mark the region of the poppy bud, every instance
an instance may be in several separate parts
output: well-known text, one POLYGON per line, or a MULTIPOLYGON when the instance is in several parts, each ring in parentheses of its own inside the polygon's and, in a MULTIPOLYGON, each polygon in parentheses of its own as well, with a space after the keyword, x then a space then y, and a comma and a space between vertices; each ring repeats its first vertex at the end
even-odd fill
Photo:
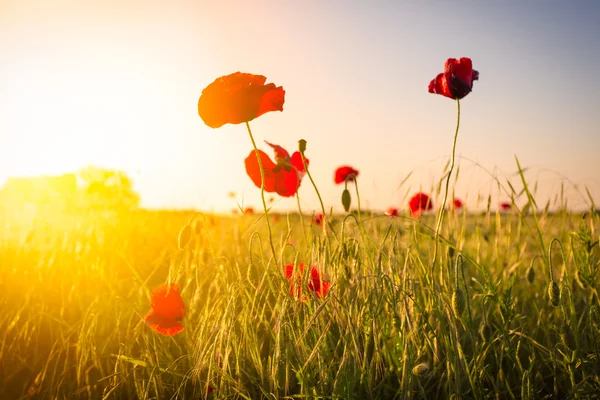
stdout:
POLYGON ((456 288, 452 296, 451 303, 452 308, 457 318, 460 318, 465 308, 466 302, 465 297, 463 292, 460 288, 456 288))
POLYGON ((416 376, 420 377, 428 374, 430 370, 430 367, 428 363, 424 362, 417 365, 412 369, 412 373, 416 376))
POLYGON ((350 192, 346 189, 345 188, 342 194, 342 204, 344 208, 345 211, 348 212, 350 208, 351 202, 351 197, 350 192))
POLYGON ((300 153, 304 153, 306 150, 306 144, 307 144, 306 140, 302 139, 301 138, 298 142, 299 146, 298 148, 300 153))
POLYGON ((552 281, 548 287, 548 295, 551 302, 552 306, 557 307, 560 305, 560 290, 558 285, 556 282, 552 281))
POLYGON ((482 340, 485 343, 489 342, 489 341, 491 337, 492 331, 490 326, 486 324, 483 324, 480 328, 479 333, 482 340))
POLYGON ((527 281, 529 284, 533 284, 535 279, 536 274, 534 269, 533 266, 530 266, 527 271, 526 277, 527 281))
POLYGON ((190 222, 189 224, 188 222, 180 231, 178 237, 178 247, 181 251, 182 250, 186 247, 190 240, 192 235, 190 222))

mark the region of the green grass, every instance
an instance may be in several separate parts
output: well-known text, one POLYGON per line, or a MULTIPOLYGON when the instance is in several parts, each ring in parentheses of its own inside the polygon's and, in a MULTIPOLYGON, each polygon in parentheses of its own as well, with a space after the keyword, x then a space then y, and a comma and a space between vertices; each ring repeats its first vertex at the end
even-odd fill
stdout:
POLYGON ((273 239, 278 259, 273 261, 266 226, 260 216, 195 218, 190 244, 180 251, 176 238, 192 213, 139 211, 115 213, 98 211, 81 215, 42 213, 32 216, 17 213, 3 214, 0 237, 0 398, 122 398, 159 399, 204 397, 208 386, 214 387, 213 398, 267 399, 292 398, 359 399, 442 398, 591 398, 600 393, 600 320, 598 310, 598 214, 540 213, 536 215, 487 213, 478 215, 448 214, 441 230, 437 264, 433 266, 435 216, 390 218, 363 212, 361 227, 356 218, 337 216, 327 237, 305 217, 305 236, 298 214, 285 215, 273 224, 273 239), (179 283, 188 312, 183 322, 186 330, 172 338, 159 335, 144 324, 143 316, 149 309, 149 290, 168 280, 179 283), (281 265, 296 261, 318 266, 334 284, 326 297, 301 302, 291 298, 281 265), (560 287, 560 305, 552 307, 548 295, 550 261, 553 266, 552 278, 560 287), (457 283, 467 302, 458 316, 451 304, 457 283), (531 284, 526 280, 531 265, 536 273, 531 284), (455 269, 459 254, 463 261, 456 280, 455 269))

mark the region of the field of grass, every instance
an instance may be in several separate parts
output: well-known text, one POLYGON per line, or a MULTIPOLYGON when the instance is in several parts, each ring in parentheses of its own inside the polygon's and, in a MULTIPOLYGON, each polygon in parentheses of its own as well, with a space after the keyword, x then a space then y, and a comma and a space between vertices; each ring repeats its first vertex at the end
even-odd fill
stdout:
POLYGON ((362 213, 359 224, 355 214, 336 216, 327 232, 297 214, 271 216, 276 260, 272 256, 265 221, 259 214, 235 217, 197 216, 191 226, 191 240, 184 249, 178 249, 178 235, 193 213, 142 210, 129 212, 96 211, 79 215, 49 213, 3 213, 0 233, 0 399, 38 398, 129 399, 205 398, 211 387, 211 398, 267 399, 292 398, 366 399, 435 398, 597 398, 600 391, 600 314, 598 308, 598 227, 600 219, 597 213, 575 214, 564 212, 537 214, 537 218, 519 213, 446 214, 435 263, 435 215, 424 215, 419 219, 362 213), (177 282, 187 309, 182 333, 170 337, 157 334, 144 323, 144 316, 150 309, 150 290, 164 282, 177 282), (304 285, 304 302, 292 297, 282 266, 299 261, 316 266, 332 284, 328 293, 319 299, 304 285), (547 293, 556 284, 552 300, 547 293))

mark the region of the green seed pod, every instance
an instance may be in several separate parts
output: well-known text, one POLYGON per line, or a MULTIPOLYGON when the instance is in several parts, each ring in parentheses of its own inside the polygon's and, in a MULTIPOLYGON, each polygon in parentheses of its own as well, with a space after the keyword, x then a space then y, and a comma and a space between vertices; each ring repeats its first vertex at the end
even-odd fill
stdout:
POLYGON ((298 148, 300 153, 304 153, 306 150, 306 144, 307 144, 306 140, 302 139, 301 138, 298 142, 299 146, 298 148))
POLYGON ((351 197, 350 192, 346 189, 345 188, 342 194, 342 204, 344 208, 345 211, 348 212, 350 208, 351 202, 351 197))
POLYGON ((412 369, 412 373, 416 376, 421 377, 427 375, 430 371, 430 367, 428 363, 424 362, 417 365, 412 369))
POLYGON ((527 271, 526 275, 526 279, 529 284, 533 284, 536 276, 535 268, 534 270, 533 266, 530 266, 527 271))
POLYGON ((548 295, 551 302, 552 306, 557 307, 560 305, 560 290, 558 285, 556 282, 552 281, 548 287, 548 295))
POLYGON ((192 231, 190 223, 187 223, 180 231, 178 237, 178 247, 181 251, 182 250, 187 246, 190 240, 192 235, 192 231))
POLYGON ((452 296, 451 302, 452 308, 456 316, 457 316, 459 319, 465 309, 466 301, 463 291, 460 288, 456 288, 452 296))

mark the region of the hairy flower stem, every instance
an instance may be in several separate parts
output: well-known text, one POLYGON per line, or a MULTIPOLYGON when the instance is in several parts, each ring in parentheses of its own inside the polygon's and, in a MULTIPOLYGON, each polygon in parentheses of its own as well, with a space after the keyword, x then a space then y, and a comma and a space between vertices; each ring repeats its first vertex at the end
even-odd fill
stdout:
POLYGON ((432 271, 434 271, 437 260, 438 244, 439 236, 441 227, 443 222, 447 200, 450 181, 452 173, 454 168, 455 162, 455 154, 458 132, 459 132, 460 118, 460 103, 459 99, 456 99, 457 109, 457 117, 456 128, 453 143, 451 158, 450 169, 449 169, 446 181, 445 192, 443 202, 438 215, 435 233, 435 243, 432 267, 432 271))
POLYGON ((277 258, 273 242, 272 233, 270 222, 268 215, 268 210, 266 202, 264 193, 265 179, 265 175, 261 159, 252 133, 248 122, 245 122, 246 126, 253 146, 255 151, 255 154, 257 158, 260 171, 261 175, 261 197, 269 234, 269 241, 274 261, 277 263, 277 258))

